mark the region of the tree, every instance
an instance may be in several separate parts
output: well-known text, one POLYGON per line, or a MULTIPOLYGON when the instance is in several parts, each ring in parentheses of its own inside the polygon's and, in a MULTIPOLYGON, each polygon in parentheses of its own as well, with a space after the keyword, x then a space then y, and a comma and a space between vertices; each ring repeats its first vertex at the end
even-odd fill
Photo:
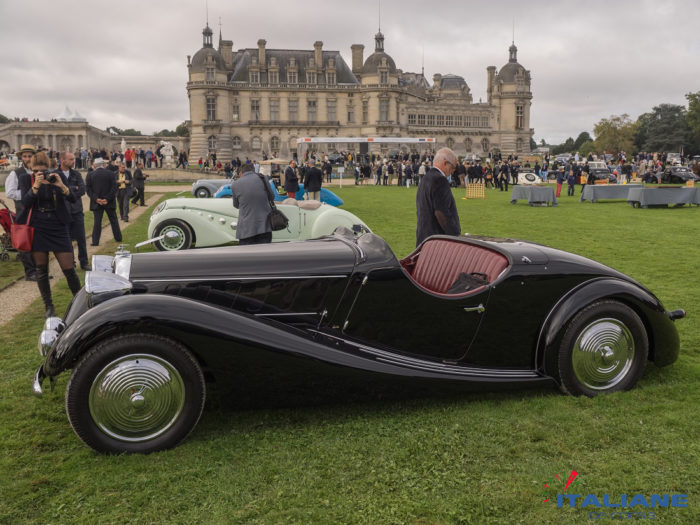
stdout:
POLYGON ((533 151, 537 149, 537 145, 535 140, 532 138, 530 138, 530 150, 533 151))
POLYGON ((595 144, 593 140, 589 140, 585 142, 581 144, 581 145, 577 150, 582 157, 586 157, 590 154, 594 152, 595 152, 595 144))
POLYGON ((546 147, 547 145, 545 139, 541 139, 540 144, 542 147, 546 147))
POLYGON ((575 153, 574 143, 575 144, 573 137, 569 137, 565 142, 556 146, 553 146, 551 152, 554 156, 562 153, 575 153))
POLYGON ((184 137, 188 137, 189 135, 189 129, 186 121, 184 121, 176 127, 175 132, 177 136, 184 137))
POLYGON ((690 139, 691 129, 687 121, 685 108, 679 105, 667 104, 661 104, 654 107, 652 112, 641 115, 637 122, 637 133, 636 142, 642 150, 653 152, 673 151, 678 152, 686 147, 690 139))
POLYGON ((151 135, 157 136, 172 137, 176 136, 176 132, 170 130, 164 129, 160 131, 154 131, 151 135))
POLYGON ((139 131, 131 128, 123 130, 115 126, 107 126, 106 131, 113 135, 136 136, 142 136, 142 133, 139 131))
POLYGON ((2 124, 10 122, 10 119, 9 119, 5 116, 1 114, 0 115, 0 124, 2 124))
POLYGON ((693 153, 700 151, 700 91, 695 93, 689 93, 685 95, 688 102, 688 108, 686 114, 686 121, 691 131, 692 135, 691 140, 693 153))
POLYGON ((634 139, 637 127, 636 123, 632 122, 628 114, 621 115, 612 115, 607 119, 602 119, 594 126, 595 142, 595 149, 600 153, 616 153, 622 151, 630 153, 635 149, 635 144, 634 139))
POLYGON ((584 131, 578 135, 578 136, 574 143, 574 150, 579 151, 583 144, 589 141, 592 141, 592 138, 588 132, 584 131))

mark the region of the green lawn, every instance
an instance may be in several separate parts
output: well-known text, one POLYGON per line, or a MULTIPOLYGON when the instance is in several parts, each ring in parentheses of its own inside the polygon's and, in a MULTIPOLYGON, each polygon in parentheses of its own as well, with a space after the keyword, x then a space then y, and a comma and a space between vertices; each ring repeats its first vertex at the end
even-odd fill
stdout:
MULTIPOLYGON (((235 409, 235 399, 210 402, 196 431, 176 449, 147 456, 101 456, 84 446, 73 433, 65 415, 63 402, 67 373, 59 377, 55 391, 38 400, 31 395, 31 377, 41 362, 35 342, 42 325, 42 308, 38 300, 0 333, 0 488, 0 523, 281 523, 442 524, 587 523, 587 509, 567 509, 543 502, 544 483, 556 475, 566 478, 572 469, 580 474, 576 493, 598 495, 688 493, 688 508, 630 509, 655 512, 655 523, 700 523, 700 420, 698 416, 700 373, 700 288, 696 268, 700 249, 696 246, 700 208, 635 210, 624 202, 578 203, 578 197, 561 197, 559 207, 541 208, 509 204, 509 194, 488 190, 486 200, 462 200, 455 191, 463 232, 529 239, 588 256, 633 276, 653 290, 668 308, 686 308, 689 317, 677 323, 682 343, 679 362, 662 370, 650 365, 635 390, 592 399, 565 397, 553 388, 399 399, 362 399, 347 403, 281 408, 235 409)), ((337 190, 347 209, 358 215, 402 257, 415 245, 415 188, 349 186, 337 190)), ((148 212, 125 230, 124 242, 133 244, 145 238, 148 212)), ((65 308, 70 298, 64 281, 57 286, 57 303, 65 308)))

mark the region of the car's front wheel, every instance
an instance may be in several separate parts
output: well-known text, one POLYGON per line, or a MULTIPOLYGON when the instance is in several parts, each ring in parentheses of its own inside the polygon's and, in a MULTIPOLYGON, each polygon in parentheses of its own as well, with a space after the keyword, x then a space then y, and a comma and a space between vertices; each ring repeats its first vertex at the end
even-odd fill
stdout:
POLYGON ((642 375, 648 355, 648 338, 643 322, 631 308, 617 301, 603 300, 592 304, 580 311, 569 323, 564 334, 558 353, 558 369, 561 389, 566 393, 592 397, 602 393, 631 389, 642 375))
POLYGON ((193 234, 189 225, 183 221, 176 219, 170 219, 164 221, 158 225, 154 231, 155 237, 165 236, 161 240, 155 241, 154 246, 160 251, 164 251, 185 250, 191 248, 193 241, 193 234))
POLYGON ((197 189, 195 193, 197 198, 209 198, 211 195, 210 191, 206 188, 202 187, 197 189))
POLYGON ((175 341, 151 334, 133 334, 114 337, 100 343, 85 354, 72 373, 66 389, 66 410, 73 429, 83 442, 97 451, 107 453, 149 453, 174 447, 192 431, 202 414, 205 398, 205 382, 200 366, 188 350, 175 341))

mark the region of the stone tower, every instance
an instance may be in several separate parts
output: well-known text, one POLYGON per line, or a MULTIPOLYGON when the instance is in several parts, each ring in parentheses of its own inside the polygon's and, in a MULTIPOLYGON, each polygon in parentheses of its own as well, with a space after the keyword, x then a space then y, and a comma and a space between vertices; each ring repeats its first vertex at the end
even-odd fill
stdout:
POLYGON ((530 140, 534 133, 530 126, 530 110, 532 97, 530 72, 517 62, 517 48, 513 42, 509 49, 509 60, 497 74, 495 66, 488 66, 487 71, 487 102, 496 108, 497 122, 495 126, 495 131, 500 137, 501 150, 506 151, 513 151, 517 153, 530 153, 530 140))

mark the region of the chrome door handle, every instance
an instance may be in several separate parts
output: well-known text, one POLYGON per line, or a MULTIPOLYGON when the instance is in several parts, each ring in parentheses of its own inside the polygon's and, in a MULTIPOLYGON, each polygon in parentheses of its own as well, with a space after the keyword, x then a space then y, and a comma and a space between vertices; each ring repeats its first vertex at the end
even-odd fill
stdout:
POLYGON ((473 307, 465 307, 464 310, 466 312, 473 312, 482 313, 486 310, 482 303, 477 306, 473 307))

